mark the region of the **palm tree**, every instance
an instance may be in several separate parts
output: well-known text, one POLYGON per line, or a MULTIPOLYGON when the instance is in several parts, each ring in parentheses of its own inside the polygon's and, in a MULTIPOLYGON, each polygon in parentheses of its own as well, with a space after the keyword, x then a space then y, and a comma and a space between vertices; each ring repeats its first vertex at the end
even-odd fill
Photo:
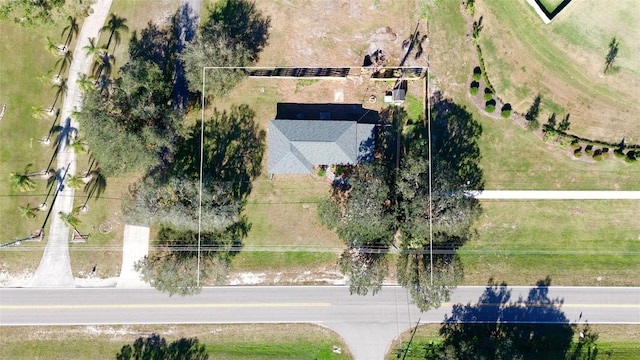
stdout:
POLYGON ((67 174, 65 181, 65 185, 71 188, 75 189, 79 189, 85 185, 85 181, 84 183, 83 178, 84 177, 79 174, 75 174, 73 175, 67 174))
POLYGON ((18 207, 21 213, 21 216, 25 218, 30 219, 35 218, 37 213, 40 209, 39 207, 31 207, 29 203, 25 206, 20 206, 18 207))
POLYGON ((60 65, 59 71, 58 72, 56 76, 56 79, 60 79, 61 73, 70 65, 72 61, 72 57, 73 57, 71 52, 66 52, 61 58, 56 61, 56 66, 60 65))
POLYGON ((96 200, 100 197, 105 190, 107 185, 106 177, 101 173, 100 167, 95 168, 97 169, 88 172, 85 178, 86 184, 83 191, 87 194, 87 198, 85 202, 82 207, 84 209, 88 208, 86 206, 90 198, 94 197, 96 200))
POLYGON ((90 90, 95 89, 95 84, 91 81, 87 75, 83 73, 78 73, 78 78, 76 82, 79 87, 81 91, 86 92, 90 90))
POLYGON ((85 50, 87 55, 92 57, 94 61, 100 61, 100 60, 103 55, 103 54, 107 52, 107 48, 100 47, 97 45, 96 40, 94 37, 92 37, 88 39, 89 41, 89 45, 83 47, 82 49, 85 50))
POLYGON ((49 108, 52 113, 58 100, 66 94, 68 88, 67 85, 67 80, 66 78, 62 78, 59 83, 52 85, 54 86, 51 87, 56 88, 56 93, 53 104, 52 104, 50 108, 49 108))
POLYGON ((65 213, 61 211, 57 214, 60 216, 60 219, 67 227, 74 228, 78 227, 81 223, 81 221, 78 217, 78 216, 80 212, 80 207, 76 207, 69 213, 65 213))
POLYGON ((68 145, 69 148, 74 151, 74 153, 78 155, 81 154, 87 154, 88 152, 87 146, 88 146, 87 142, 83 139, 76 139, 68 145))
POLYGON ((33 191, 36 186, 35 182, 31 179, 31 175, 29 174, 29 170, 32 165, 33 164, 29 164, 25 167, 24 172, 20 173, 12 172, 10 175, 10 179, 13 190, 19 190, 20 192, 33 191))
POLYGON ((46 47, 47 51, 56 56, 59 56, 66 52, 66 51, 65 47, 58 44, 54 42, 51 38, 47 37, 47 43, 46 47))
POLYGON ((120 31, 126 32, 130 31, 128 27, 125 23, 127 18, 121 18, 112 12, 106 26, 105 24, 101 30, 102 31, 110 31, 110 35, 106 47, 108 49, 111 43, 112 39, 115 39, 115 47, 119 44, 121 40, 120 31))
POLYGON ((107 49, 97 46, 96 39, 92 37, 88 39, 90 44, 82 48, 85 50, 87 55, 88 56, 92 57, 93 61, 92 68, 92 73, 97 69, 99 65, 103 63, 103 58, 107 52, 107 49))
POLYGON ((107 78, 109 78, 113 69, 116 60, 114 55, 106 53, 102 53, 99 60, 94 62, 92 70, 92 77, 97 80, 103 75, 107 78))
POLYGON ((77 35, 79 30, 78 23, 77 25, 76 18, 69 15, 67 18, 68 24, 63 30, 62 35, 61 33, 61 38, 65 36, 65 33, 67 33, 67 37, 65 43, 65 47, 69 47, 68 46, 72 40, 73 36, 77 35))

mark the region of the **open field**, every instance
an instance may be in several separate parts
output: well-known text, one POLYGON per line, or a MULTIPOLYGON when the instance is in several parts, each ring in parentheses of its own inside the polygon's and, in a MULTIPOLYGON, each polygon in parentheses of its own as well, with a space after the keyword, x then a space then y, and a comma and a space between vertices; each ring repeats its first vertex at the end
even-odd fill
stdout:
POLYGON ((640 286, 636 274, 640 273, 640 225, 637 220, 637 215, 640 211, 640 202, 633 201, 482 201, 484 213, 475 226, 478 236, 460 250, 465 274, 464 284, 473 285, 486 283, 489 278, 506 281, 509 285, 533 285, 538 280, 550 275, 553 285, 605 285, 640 286))
POLYGON ((483 28, 480 37, 488 75, 498 94, 505 102, 510 102, 515 110, 525 113, 538 93, 543 99, 539 122, 544 123, 552 111, 560 116, 570 114, 571 127, 570 132, 587 138, 618 142, 624 138, 627 143, 640 143, 640 131, 635 122, 635 117, 640 111, 637 89, 640 85, 640 47, 637 42, 637 24, 640 19, 640 4, 632 0, 618 1, 612 4, 592 0, 574 1, 549 25, 544 25, 531 7, 523 1, 494 1, 476 3, 476 17, 483 16, 483 28), (609 43, 614 36, 620 42, 618 55, 610 72, 603 74, 605 58, 609 43))
POLYGON ((0 338, 2 342, 0 349, 0 359, 87 359, 114 358, 124 345, 131 344, 139 337, 145 337, 154 332, 165 338, 169 342, 182 338, 197 337, 201 344, 205 344, 207 352, 212 359, 351 359, 348 349, 339 336, 330 330, 319 326, 308 324, 253 324, 247 325, 157 325, 40 327, 0 327, 0 338), (342 348, 341 356, 332 352, 333 345, 342 348))
MULTIPOLYGON (((637 341, 640 331, 640 326, 636 325, 607 325, 598 324, 590 326, 593 331, 599 334, 599 338, 597 341, 598 355, 608 359, 625 360, 629 360, 636 359, 640 346, 637 341)), ((419 326, 412 343, 411 352, 407 355, 406 359, 424 359, 424 351, 420 345, 440 341, 439 330, 441 324, 425 324, 419 326)), ((389 360, 396 359, 396 349, 401 348, 406 349, 406 345, 411 335, 410 330, 402 334, 390 347, 390 349, 385 358, 389 360)))

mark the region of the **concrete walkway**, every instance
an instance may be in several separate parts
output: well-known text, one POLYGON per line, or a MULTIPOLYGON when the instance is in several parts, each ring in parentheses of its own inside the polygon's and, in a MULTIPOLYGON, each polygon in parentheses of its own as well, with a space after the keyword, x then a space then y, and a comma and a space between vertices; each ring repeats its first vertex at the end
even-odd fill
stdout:
POLYGON ((640 191, 587 191, 578 190, 574 191, 564 190, 487 190, 483 191, 472 191, 467 193, 477 199, 490 200, 501 200, 505 199, 516 200, 640 200, 640 191))
POLYGON ((125 225, 123 244, 123 257, 120 276, 116 286, 118 288, 133 288, 148 287, 149 284, 141 280, 140 275, 134 268, 134 264, 141 259, 148 255, 149 247, 149 237, 150 231, 149 227, 125 225))
MULTIPOLYGON (((51 213, 51 223, 43 256, 31 282, 31 287, 75 287, 75 281, 71 270, 68 245, 70 238, 70 229, 60 220, 58 212, 68 213, 72 211, 75 191, 69 187, 64 188, 59 192, 51 213)), ((108 15, 112 0, 97 0, 92 7, 93 11, 85 20, 80 31, 70 67, 67 82, 67 93, 64 98, 61 114, 61 124, 67 127, 65 131, 79 130, 78 123, 70 116, 73 111, 81 109, 82 101, 82 94, 77 83, 79 73, 89 74, 92 59, 81 49, 89 44, 88 37, 99 37, 99 31, 104 24, 108 15)), ((63 175, 68 166, 68 175, 74 175, 76 171, 76 159, 74 151, 68 148, 63 141, 58 151, 57 162, 57 171, 63 175)))

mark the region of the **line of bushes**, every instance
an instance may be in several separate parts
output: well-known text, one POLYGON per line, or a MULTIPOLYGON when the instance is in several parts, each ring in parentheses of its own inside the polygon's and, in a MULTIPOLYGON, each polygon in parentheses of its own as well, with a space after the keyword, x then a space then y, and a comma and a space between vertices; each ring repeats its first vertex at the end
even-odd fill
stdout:
POLYGON ((574 156, 578 158, 584 154, 591 157, 596 161, 600 161, 604 159, 609 159, 610 155, 610 147, 614 149, 613 153, 616 158, 623 159, 628 163, 633 163, 637 161, 640 154, 640 145, 625 145, 623 142, 619 144, 614 144, 584 139, 553 128, 545 124, 543 127, 545 142, 553 142, 558 144, 564 148, 571 146, 574 156))

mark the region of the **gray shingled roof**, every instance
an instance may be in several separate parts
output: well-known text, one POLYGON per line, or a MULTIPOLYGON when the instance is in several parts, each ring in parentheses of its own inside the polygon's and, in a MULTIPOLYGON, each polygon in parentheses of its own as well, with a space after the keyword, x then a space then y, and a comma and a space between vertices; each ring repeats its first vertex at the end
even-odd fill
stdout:
POLYGON ((304 174, 311 173, 313 165, 350 164, 357 164, 360 160, 371 158, 373 151, 373 133, 375 125, 358 123, 354 121, 315 120, 289 120, 278 119, 270 121, 268 129, 268 172, 272 174, 304 174))

